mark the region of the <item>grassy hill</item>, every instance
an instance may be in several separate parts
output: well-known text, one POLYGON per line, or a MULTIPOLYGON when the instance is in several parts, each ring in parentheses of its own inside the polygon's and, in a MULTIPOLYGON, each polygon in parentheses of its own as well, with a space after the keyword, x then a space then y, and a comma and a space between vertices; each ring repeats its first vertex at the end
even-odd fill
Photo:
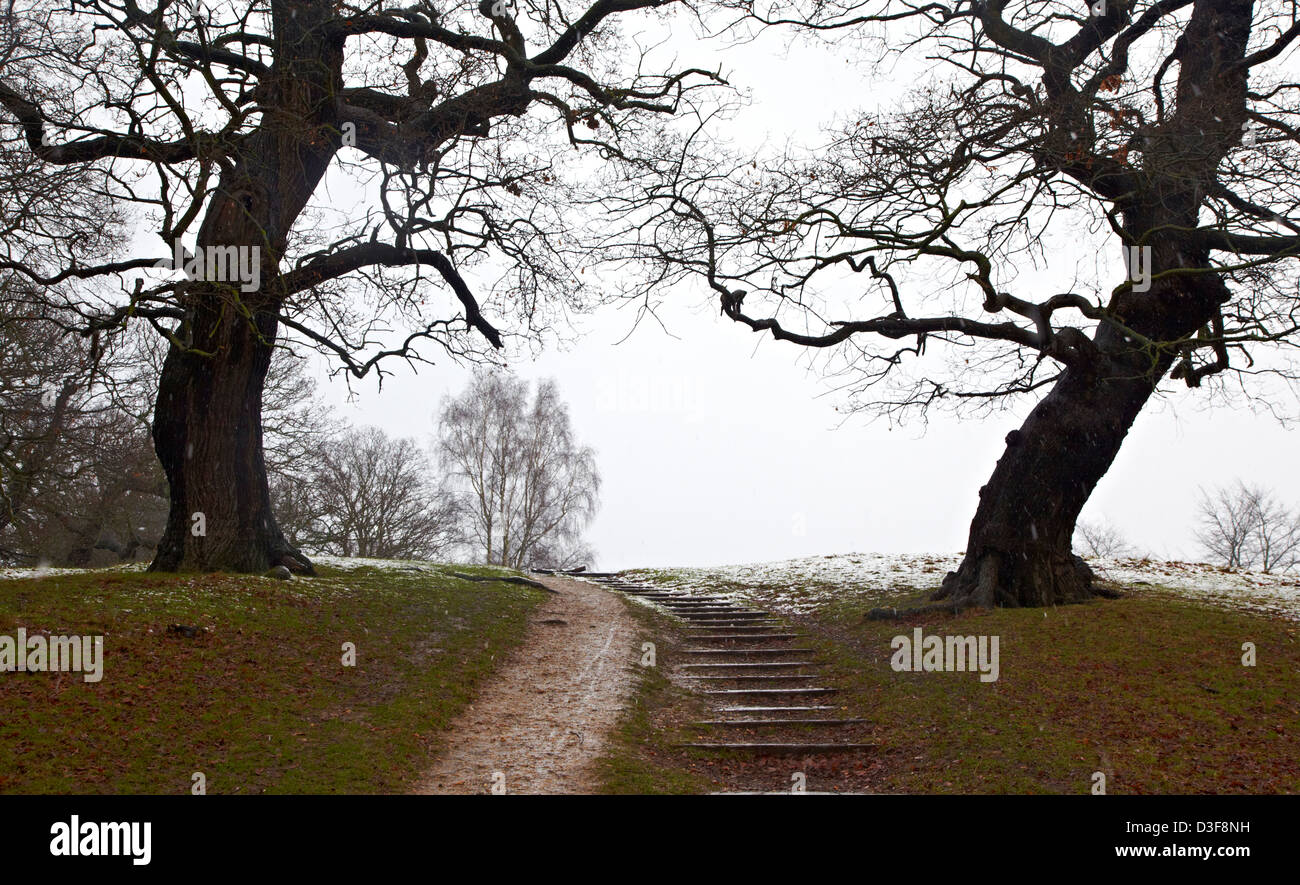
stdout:
MULTIPOLYGON (((1194 564, 1129 561, 1098 564, 1125 598, 1050 609, 972 611, 876 622, 863 617, 873 606, 915 606, 936 586, 958 557, 855 554, 713 569, 656 569, 624 573, 629 580, 731 596, 772 612, 806 636, 798 641, 828 662, 820 681, 839 687, 837 714, 867 718, 874 750, 799 760, 692 751, 676 743, 734 738, 732 733, 690 730, 689 722, 710 717, 676 667, 688 660, 679 652, 689 642, 668 619, 643 606, 659 648, 659 667, 645 679, 603 768, 610 791, 789 790, 793 771, 806 774, 808 790, 896 793, 1091 793, 1097 771, 1105 775, 1107 793, 1300 793, 1300 585, 1295 576, 1250 575, 1194 564), (975 672, 899 672, 891 666, 894 636, 911 636, 917 627, 926 635, 999 637, 1000 672, 996 681, 983 682, 975 672), (1255 666, 1243 666, 1244 643, 1255 649, 1255 666)), ((768 733, 766 738, 798 740, 803 733, 768 733)))
POLYGON ((477 685, 523 636, 528 613, 546 594, 519 585, 460 581, 427 564, 348 564, 323 567, 321 577, 283 582, 268 578, 225 575, 168 576, 113 569, 0 580, 0 635, 14 636, 17 631, 104 636, 103 680, 87 684, 79 674, 0 672, 0 793, 188 793, 196 771, 204 774, 208 793, 379 793, 404 791, 424 771, 449 720, 473 697, 477 685), (343 667, 343 643, 356 646, 356 667, 343 667), (170 633, 172 624, 197 629, 170 633))

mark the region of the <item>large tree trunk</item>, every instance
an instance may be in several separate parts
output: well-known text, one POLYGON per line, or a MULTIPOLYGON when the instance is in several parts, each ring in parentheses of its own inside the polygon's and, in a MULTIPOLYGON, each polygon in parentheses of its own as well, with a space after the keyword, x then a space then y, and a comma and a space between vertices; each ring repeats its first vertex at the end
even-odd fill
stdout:
POLYGON ((1109 470, 1129 430, 1168 367, 1168 359, 1146 371, 1094 373, 1069 370, 1030 414, 1020 429, 1007 434, 1006 449, 987 484, 982 487, 963 562, 945 581, 933 598, 950 600, 954 606, 1044 606, 1083 601, 1095 595, 1092 570, 1070 548, 1078 516, 1102 476, 1109 470))
MULTIPOLYGON (((281 564, 297 572, 313 573, 310 561, 287 542, 272 513, 262 445, 261 409, 263 385, 271 358, 276 322, 264 313, 253 323, 233 312, 208 309, 198 312, 193 349, 170 348, 160 380, 153 433, 155 447, 170 484, 170 510, 167 526, 150 569, 159 571, 224 570, 256 573, 281 564)), ((220 304, 220 296, 213 295, 209 304, 220 304)))
POLYGON ((261 571, 278 564, 309 574, 313 566, 283 537, 272 512, 262 446, 261 410, 263 387, 277 331, 281 303, 276 284, 289 233, 319 183, 339 143, 338 96, 342 89, 343 35, 325 26, 333 13, 327 0, 272 0, 274 66, 263 82, 267 107, 276 108, 242 144, 237 162, 225 168, 196 237, 197 252, 232 247, 258 250, 261 284, 246 293, 242 286, 191 280, 182 299, 186 318, 175 330, 185 347, 172 344, 164 365, 155 410, 154 445, 170 484, 171 503, 168 524, 150 570, 200 570, 261 571))
MULTIPOLYGON (((1145 347, 1111 325, 1103 324, 1095 333, 1091 360, 1067 370, 1019 428, 1007 435, 1006 448, 987 484, 982 489, 963 560, 957 571, 950 573, 933 597, 954 608, 1044 606, 1079 602, 1103 593, 1094 584, 1092 571, 1070 548, 1079 513, 1117 455, 1132 424, 1174 362, 1175 349, 1145 347)), ((1159 282, 1149 295, 1121 302, 1121 312, 1141 335, 1155 341, 1173 342, 1206 324, 1229 295, 1218 275, 1204 274, 1159 282)), ((1205 255, 1184 250, 1177 242, 1164 241, 1155 246, 1155 268, 1204 266, 1205 255)))

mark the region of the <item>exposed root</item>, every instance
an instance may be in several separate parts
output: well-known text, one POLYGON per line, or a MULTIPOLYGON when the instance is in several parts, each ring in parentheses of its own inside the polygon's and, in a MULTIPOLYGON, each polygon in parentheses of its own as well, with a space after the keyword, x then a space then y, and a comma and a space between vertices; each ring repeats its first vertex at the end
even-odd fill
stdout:
POLYGON ((517 584, 543 590, 549 593, 556 594, 560 592, 540 582, 528 578, 512 576, 476 576, 458 572, 446 572, 452 576, 464 580, 476 582, 500 582, 517 584))
POLYGON ((1055 553, 1041 549, 1015 552, 988 548, 973 554, 969 552, 957 571, 949 573, 931 600, 944 600, 960 609, 972 607, 988 608, 1045 607, 1083 602, 1098 596, 1110 597, 1113 592, 1098 586, 1091 568, 1079 557, 1069 553, 1055 553))
POLYGON ((313 577, 317 575, 314 565, 305 555, 295 549, 286 547, 287 548, 273 552, 272 557, 272 565, 281 565, 289 569, 293 573, 313 577))

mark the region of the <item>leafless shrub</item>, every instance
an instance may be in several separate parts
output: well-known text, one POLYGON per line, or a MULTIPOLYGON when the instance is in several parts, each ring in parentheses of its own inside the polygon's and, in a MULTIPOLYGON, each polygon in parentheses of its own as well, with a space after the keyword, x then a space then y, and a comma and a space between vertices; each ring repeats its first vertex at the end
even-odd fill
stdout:
POLYGON ((1239 481, 1232 487, 1218 487, 1211 494, 1202 490, 1199 508, 1201 522, 1196 535, 1206 552, 1217 562, 1231 568, 1257 569, 1266 573, 1290 570, 1300 563, 1300 514, 1281 503, 1273 493, 1259 486, 1249 486, 1239 481))
POLYGON ((1074 545, 1082 555, 1099 558, 1114 558, 1132 555, 1134 550, 1114 525, 1108 522, 1080 522, 1076 527, 1074 545))

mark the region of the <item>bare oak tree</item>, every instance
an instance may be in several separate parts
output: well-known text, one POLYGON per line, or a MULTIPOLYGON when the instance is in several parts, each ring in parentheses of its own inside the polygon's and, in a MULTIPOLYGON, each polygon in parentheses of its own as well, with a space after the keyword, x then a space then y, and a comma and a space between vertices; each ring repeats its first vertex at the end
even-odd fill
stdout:
POLYGON ((8 0, 0 11, 0 99, 3 157, 40 169, 0 233, 0 267, 42 289, 39 297, 73 312, 87 335, 142 320, 168 340, 151 433, 169 484, 171 512, 152 569, 261 571, 276 563, 309 573, 311 562, 285 540, 272 511, 263 451, 262 398, 272 351, 283 334, 327 354, 355 378, 378 372, 390 359, 428 360, 430 351, 470 356, 504 345, 503 322, 533 338, 590 301, 579 275, 586 254, 568 231, 569 193, 608 157, 634 158, 640 141, 655 142, 656 117, 673 115, 696 88, 718 81, 707 72, 658 70, 620 37, 615 22, 644 11, 681 8, 679 0, 415 2, 401 9, 368 0, 8 0), (328 174, 335 193, 359 195, 354 210, 323 191, 328 174), (164 248, 127 237, 131 226, 157 235, 164 248), (49 198, 62 187, 72 196, 55 205, 49 198))
POLYGON ((464 393, 445 402, 440 413, 438 433, 440 458, 447 477, 460 485, 469 532, 486 562, 520 568, 532 566, 566 568, 589 564, 593 556, 580 537, 597 510, 600 481, 592 448, 580 446, 574 437, 568 413, 553 381, 541 381, 530 402, 528 382, 501 372, 478 372, 464 393))
POLYGON ((879 52, 888 66, 928 65, 935 79, 907 85, 907 98, 883 109, 856 112, 815 152, 777 157, 729 156, 704 141, 646 176, 646 198, 626 204, 628 225, 608 241, 613 256, 657 259, 663 268, 657 285, 688 275, 703 277, 729 318, 756 332, 823 353, 844 372, 856 406, 888 414, 942 404, 989 405, 1023 396, 1038 399, 981 491, 962 563, 934 596, 942 607, 1053 605, 1104 593, 1070 547, 1079 513, 1118 452, 1136 417, 1166 378, 1194 388, 1271 372, 1294 376, 1287 351, 1298 342, 1296 260, 1300 253, 1300 55, 1300 6, 1292 0, 958 0, 920 4, 887 0, 734 0, 738 28, 788 26, 823 35, 840 52, 879 52))

